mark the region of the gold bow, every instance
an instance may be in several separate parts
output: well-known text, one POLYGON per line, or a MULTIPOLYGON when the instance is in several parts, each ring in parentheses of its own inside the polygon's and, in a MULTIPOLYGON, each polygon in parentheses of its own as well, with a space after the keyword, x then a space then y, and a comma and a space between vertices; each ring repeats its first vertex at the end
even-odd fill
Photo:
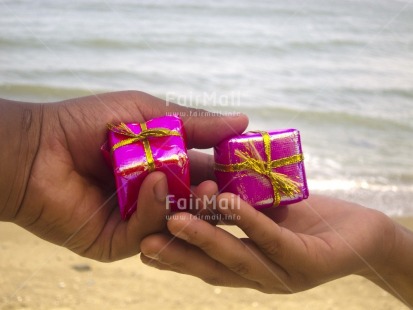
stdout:
POLYGON ((121 147, 135 143, 141 141, 143 142, 143 144, 150 172, 155 170, 155 164, 153 156, 148 139, 152 137, 180 136, 179 132, 165 128, 157 128, 147 129, 146 123, 140 123, 141 131, 139 134, 134 133, 126 124, 122 123, 118 125, 107 124, 108 129, 118 134, 129 137, 126 139, 119 142, 112 146, 111 153, 112 153, 117 149, 121 147))
POLYGON ((274 206, 279 206, 281 199, 281 194, 289 197, 293 197, 296 194, 300 193, 299 183, 290 179, 287 175, 273 171, 273 169, 292 164, 298 163, 304 160, 303 154, 298 154, 282 158, 275 160, 271 160, 271 140, 268 132, 262 131, 255 131, 261 134, 263 138, 266 159, 264 161, 256 149, 253 143, 250 143, 250 151, 249 153, 236 150, 234 153, 244 161, 240 163, 230 164, 215 164, 215 169, 222 172, 234 172, 248 170, 253 171, 268 178, 271 183, 274 195, 274 206))

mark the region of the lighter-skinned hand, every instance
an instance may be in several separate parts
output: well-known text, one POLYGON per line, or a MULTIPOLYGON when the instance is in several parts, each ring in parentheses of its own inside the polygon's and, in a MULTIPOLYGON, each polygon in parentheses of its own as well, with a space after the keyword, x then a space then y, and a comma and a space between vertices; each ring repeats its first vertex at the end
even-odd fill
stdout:
POLYGON ((398 225, 382 213, 356 204, 332 198, 314 195, 308 200, 285 207, 273 208, 260 212, 232 194, 225 193, 218 195, 216 207, 222 215, 243 230, 248 238, 238 238, 221 228, 188 213, 178 213, 167 222, 169 234, 161 233, 148 236, 141 243, 141 260, 146 264, 162 270, 169 270, 194 276, 214 285, 251 288, 267 293, 292 293, 308 289, 337 278, 352 274, 365 276, 407 303, 412 294, 413 282, 407 275, 412 275, 411 263, 413 234, 398 225), (219 203, 225 200, 230 203, 219 203))

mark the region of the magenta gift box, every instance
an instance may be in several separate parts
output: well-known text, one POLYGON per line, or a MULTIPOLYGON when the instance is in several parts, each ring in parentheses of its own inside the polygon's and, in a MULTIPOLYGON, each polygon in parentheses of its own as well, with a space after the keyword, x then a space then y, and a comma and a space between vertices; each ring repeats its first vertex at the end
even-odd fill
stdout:
POLYGON ((122 124, 117 126, 109 125, 108 138, 104 155, 105 157, 110 149, 110 158, 115 178, 119 205, 122 219, 128 219, 136 209, 139 191, 144 178, 152 171, 160 171, 166 174, 168 184, 169 194, 167 201, 171 203, 171 209, 174 210, 177 199, 188 199, 190 192, 189 159, 187 153, 185 142, 186 137, 181 119, 177 116, 165 116, 159 118, 155 118, 141 124, 137 123, 122 124))
POLYGON ((250 132, 224 140, 215 147, 215 172, 220 192, 230 192, 236 194, 257 209, 274 206, 291 204, 307 198, 309 194, 304 167, 303 157, 299 130, 294 129, 285 129, 266 132, 258 131, 250 132))

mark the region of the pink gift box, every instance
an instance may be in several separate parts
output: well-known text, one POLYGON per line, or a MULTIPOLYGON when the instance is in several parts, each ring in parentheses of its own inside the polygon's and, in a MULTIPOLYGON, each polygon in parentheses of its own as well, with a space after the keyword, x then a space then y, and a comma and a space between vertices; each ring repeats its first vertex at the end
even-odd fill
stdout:
POLYGON ((189 160, 185 143, 185 133, 181 119, 177 116, 165 116, 152 119, 143 124, 135 123, 122 124, 132 133, 130 134, 118 126, 112 126, 108 132, 108 141, 104 147, 103 155, 107 158, 110 150, 110 159, 116 183, 118 200, 122 219, 128 219, 136 209, 139 191, 144 178, 152 171, 160 171, 165 173, 167 179, 169 194, 166 205, 173 210, 176 208, 176 202, 181 199, 188 199, 190 191, 189 160))
POLYGON ((303 157, 299 131, 295 129, 284 129, 267 132, 250 132, 224 140, 215 147, 215 160, 216 164, 215 171, 220 192, 230 192, 236 194, 257 209, 274 206, 291 204, 307 198, 309 194, 304 167, 303 157))

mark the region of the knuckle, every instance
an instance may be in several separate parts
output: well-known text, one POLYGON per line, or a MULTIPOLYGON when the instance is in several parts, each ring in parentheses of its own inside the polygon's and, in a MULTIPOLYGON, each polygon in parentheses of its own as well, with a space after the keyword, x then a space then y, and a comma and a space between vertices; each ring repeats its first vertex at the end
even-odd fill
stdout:
POLYGON ((248 275, 250 273, 250 269, 246 263, 242 262, 237 262, 237 263, 229 265, 228 268, 234 272, 242 276, 248 275))
POLYGON ((281 247, 279 243, 273 240, 268 240, 270 241, 265 242, 260 245, 260 248, 267 254, 273 257, 280 257, 284 255, 285 254, 281 247))

